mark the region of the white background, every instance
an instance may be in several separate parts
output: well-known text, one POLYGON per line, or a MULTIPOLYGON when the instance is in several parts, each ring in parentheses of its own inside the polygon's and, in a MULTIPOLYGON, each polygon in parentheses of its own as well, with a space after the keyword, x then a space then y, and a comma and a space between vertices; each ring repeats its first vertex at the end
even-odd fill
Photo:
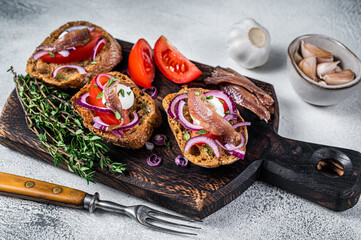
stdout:
MULTIPOLYGON (((289 83, 286 66, 287 48, 290 42, 298 36, 309 33, 318 33, 327 35, 341 41, 357 55, 361 57, 361 1, 235 1, 44 1, 10 1, 0 0, 0 82, 0 107, 2 108, 14 87, 12 76, 5 71, 12 65, 18 73, 25 73, 26 62, 35 49, 49 33, 68 21, 87 20, 101 26, 118 39, 134 42, 143 36, 152 46, 162 33, 189 59, 214 66, 219 65, 232 68, 245 75, 273 84, 276 90, 280 106, 280 122, 279 133, 283 136, 300 140, 353 149, 361 152, 361 126, 360 113, 361 97, 359 91, 340 104, 329 107, 317 107, 304 103, 296 94, 289 83), (252 17, 269 30, 271 37, 271 58, 263 67, 253 70, 245 70, 227 56, 225 42, 226 34, 233 24, 247 17, 252 17)), ((202 239, 361 239, 361 205, 340 213, 333 212, 307 201, 260 182, 256 183, 242 195, 225 207, 205 219, 198 237, 202 239)), ((164 239, 177 237, 152 231, 137 224, 126 217, 100 212, 95 214, 22 200, 0 196, 0 239, 164 239)), ((21 175, 80 189, 90 193, 99 192, 102 199, 113 200, 125 204, 151 204, 100 184, 87 185, 84 180, 72 174, 36 159, 22 155, 0 145, 0 171, 21 175)))

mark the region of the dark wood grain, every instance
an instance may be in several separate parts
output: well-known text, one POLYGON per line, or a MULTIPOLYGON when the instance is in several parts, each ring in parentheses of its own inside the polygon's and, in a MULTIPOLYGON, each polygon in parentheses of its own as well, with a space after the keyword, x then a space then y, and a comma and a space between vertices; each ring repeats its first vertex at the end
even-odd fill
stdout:
MULTIPOLYGON (((249 128, 249 138, 245 160, 214 169, 206 169, 191 164, 185 168, 179 167, 174 164, 175 157, 181 153, 168 125, 166 113, 162 110, 163 124, 154 133, 165 133, 170 139, 171 147, 158 147, 152 151, 163 158, 163 163, 159 167, 153 168, 148 166, 145 161, 150 152, 144 147, 138 150, 125 149, 110 145, 110 156, 112 160, 127 163, 127 172, 124 176, 112 174, 98 168, 94 177, 97 182, 103 183, 114 188, 194 218, 204 218, 221 208, 236 198, 243 192, 261 175, 261 179, 265 181, 335 210, 342 210, 355 204, 360 193, 360 166, 361 158, 359 153, 350 150, 338 149, 349 156, 352 166, 352 174, 356 177, 351 177, 347 174, 339 178, 329 178, 318 172, 314 165, 316 160, 309 157, 322 146, 308 143, 302 143, 280 137, 277 133, 279 120, 279 107, 273 85, 253 79, 251 80, 272 96, 275 102, 271 119, 267 124, 252 113, 245 109, 239 108, 241 114, 246 121, 251 121, 253 125, 249 128), (347 194, 342 187, 348 190, 347 194)), ((27 128, 22 110, 14 90, 4 107, 0 122, 0 142, 4 145, 23 153, 53 164, 53 159, 41 146, 36 136, 27 128)), ((161 102, 167 94, 178 91, 182 86, 169 81, 157 69, 154 84, 158 89, 160 93, 155 101, 162 111, 161 102)), ((211 75, 214 67, 198 63, 195 63, 203 73, 201 77, 188 85, 192 87, 215 88, 215 86, 206 86, 203 82, 204 78, 211 75)), ((124 41, 119 41, 123 48, 124 60, 113 70, 120 71, 126 69, 127 60, 132 44, 124 41)), ((67 166, 60 166, 65 170, 67 166)))

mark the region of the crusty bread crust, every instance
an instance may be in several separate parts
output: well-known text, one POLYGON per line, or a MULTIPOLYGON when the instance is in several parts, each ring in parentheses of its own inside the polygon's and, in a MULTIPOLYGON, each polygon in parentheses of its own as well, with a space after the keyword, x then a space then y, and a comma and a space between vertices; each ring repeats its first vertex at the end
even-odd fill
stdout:
POLYGON ((89 91, 90 83, 80 89, 80 91, 73 96, 71 100, 74 108, 83 118, 83 123, 90 131, 99 136, 105 141, 112 144, 126 148, 139 149, 150 139, 154 129, 160 126, 162 122, 161 114, 153 99, 149 95, 138 88, 132 80, 125 75, 118 72, 110 72, 109 74, 121 79, 121 83, 127 83, 135 86, 131 88, 135 96, 135 101, 133 106, 129 110, 130 116, 133 111, 137 111, 140 118, 139 123, 128 131, 120 138, 109 132, 107 132, 94 128, 92 118, 97 115, 92 111, 81 107, 76 104, 76 102, 81 96, 89 91), (143 105, 146 104, 146 107, 143 105))
MULTIPOLYGON (((192 133, 182 125, 177 119, 173 119, 168 116, 169 125, 172 131, 183 154, 189 161, 197 165, 202 167, 213 168, 218 167, 222 165, 227 165, 233 163, 239 159, 236 157, 231 155, 223 149, 219 147, 220 151, 221 157, 215 157, 214 154, 210 155, 208 151, 204 152, 203 150, 205 146, 204 144, 198 145, 194 145, 186 154, 183 150, 186 144, 187 140, 184 139, 184 135, 187 131, 190 135, 192 133)), ((173 93, 166 96, 163 100, 162 104, 166 112, 168 110, 170 103, 176 96, 184 93, 187 88, 183 88, 177 93, 173 93)), ((248 137, 247 126, 242 126, 236 130, 243 133, 245 137, 247 143, 248 137)), ((186 105, 183 110, 185 118, 189 121, 191 121, 191 118, 189 114, 188 106, 186 105)), ((242 122, 244 121, 238 112, 237 117, 237 121, 229 121, 233 125, 238 122, 242 122)), ((246 152, 246 145, 240 149, 246 152)), ((209 90, 203 89, 203 93, 208 92, 209 90)))
POLYGON ((94 27, 96 31, 101 31, 103 34, 107 42, 103 47, 103 48, 96 56, 95 61, 98 64, 91 64, 91 59, 89 58, 82 61, 67 63, 68 64, 82 66, 87 70, 87 73, 82 75, 76 69, 66 68, 59 70, 59 73, 67 79, 67 80, 60 78, 56 79, 51 76, 53 71, 58 67, 66 64, 47 63, 39 59, 34 61, 33 56, 37 51, 34 52, 27 62, 26 72, 32 76, 49 84, 65 88, 80 88, 90 81, 94 76, 100 73, 111 71, 122 59, 122 49, 118 42, 107 32, 101 27, 85 21, 76 21, 74 22, 69 22, 54 31, 45 39, 41 45, 48 45, 55 41, 64 30, 72 26, 81 25, 86 25, 94 27))

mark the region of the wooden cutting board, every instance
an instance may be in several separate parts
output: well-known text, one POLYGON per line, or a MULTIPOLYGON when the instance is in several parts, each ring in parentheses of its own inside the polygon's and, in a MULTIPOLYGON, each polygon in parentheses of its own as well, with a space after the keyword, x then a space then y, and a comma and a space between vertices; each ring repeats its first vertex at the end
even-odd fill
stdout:
MULTIPOLYGON (((256 84, 272 96, 275 101, 271 119, 267 124, 245 108, 239 108, 241 114, 246 121, 252 121, 252 126, 248 127, 249 135, 249 140, 245 159, 230 165, 212 169, 202 168, 192 164, 185 168, 175 165, 174 160, 181 152, 168 125, 167 116, 161 105, 161 101, 167 94, 180 91, 181 86, 169 81, 157 70, 154 85, 160 90, 156 101, 162 112, 163 124, 153 134, 164 133, 170 138, 170 148, 164 147, 157 147, 152 151, 163 158, 163 163, 158 167, 149 167, 146 163, 146 158, 152 153, 144 147, 138 150, 133 150, 110 146, 110 156, 113 161, 118 161, 127 164, 127 171, 125 175, 115 175, 99 168, 94 176, 95 181, 102 183, 124 192, 194 218, 201 219, 211 214, 224 206, 236 198, 248 188, 258 178, 288 191, 299 195, 324 206, 337 211, 348 209, 357 203, 360 193, 361 154, 355 151, 296 141, 283 138, 277 134, 279 119, 279 109, 275 90, 271 84, 252 79, 256 84), (330 162, 336 162, 340 165, 344 172, 342 176, 337 176, 333 170, 318 170, 317 166, 320 160, 326 163, 330 162)), ((0 143, 20 152, 53 164, 53 158, 42 148, 39 140, 27 127, 23 112, 14 90, 10 95, 4 107, 0 120, 0 143)), ((201 77, 190 83, 188 87, 199 87, 215 89, 215 86, 206 86, 203 82, 204 78, 210 76, 214 68, 200 63, 195 63, 203 73, 201 77)), ((133 44, 118 40, 123 48, 123 61, 113 70, 120 71, 126 69, 128 56, 133 44)), ((119 200, 122 205, 126 203, 119 200)), ((61 167, 67 169, 66 165, 61 167)))

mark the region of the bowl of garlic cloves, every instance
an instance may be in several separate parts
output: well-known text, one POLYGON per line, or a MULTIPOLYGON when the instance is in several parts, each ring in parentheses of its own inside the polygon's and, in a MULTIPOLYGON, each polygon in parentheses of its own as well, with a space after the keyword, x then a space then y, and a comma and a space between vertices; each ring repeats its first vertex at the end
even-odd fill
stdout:
POLYGON ((336 40, 326 36, 318 34, 307 34, 299 37, 292 41, 288 48, 288 70, 290 81, 295 91, 304 101, 314 105, 323 106, 333 105, 342 101, 352 94, 356 89, 360 87, 361 75, 361 62, 357 56, 342 43, 336 40))

